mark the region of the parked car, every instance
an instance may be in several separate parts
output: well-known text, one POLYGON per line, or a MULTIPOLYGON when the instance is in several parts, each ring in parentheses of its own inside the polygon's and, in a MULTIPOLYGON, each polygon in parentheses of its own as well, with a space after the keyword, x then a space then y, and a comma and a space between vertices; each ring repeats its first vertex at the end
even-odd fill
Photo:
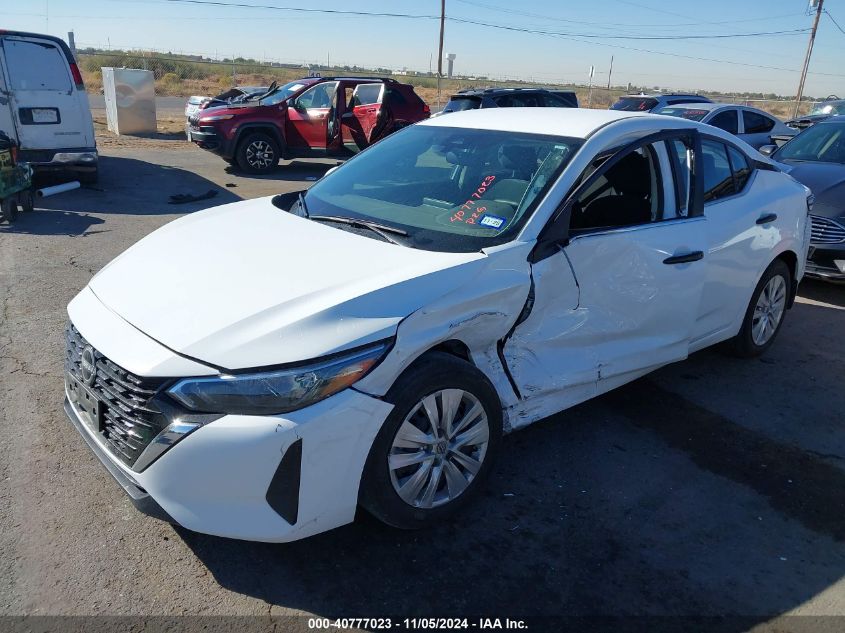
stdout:
POLYGON ((30 164, 37 171, 71 171, 81 182, 90 183, 97 181, 98 157, 90 108, 81 73, 67 44, 58 37, 41 34, 0 30, 0 129, 6 132, 16 143, 19 149, 19 159, 30 164))
MULTIPOLYGON (((190 118, 198 113, 202 109, 235 103, 240 103, 259 98, 265 94, 270 90, 270 86, 237 86, 215 96, 205 96, 195 95, 188 98, 185 108, 186 126, 186 136, 189 136, 190 118)), ((273 88, 276 87, 274 83, 273 88)))
POLYGON ((485 89, 466 89, 452 95, 447 103, 438 115, 459 111, 503 107, 554 107, 577 108, 578 104, 577 97, 573 91, 555 91, 538 88, 489 88, 485 89))
POLYGON ((189 118, 189 138, 200 147, 215 153, 249 173, 266 173, 274 169, 281 158, 337 156, 354 153, 393 132, 429 117, 430 109, 415 92, 411 85, 400 83, 392 79, 353 77, 308 77, 277 87, 258 99, 203 109, 189 118))
POLYGON ((705 96, 693 94, 670 94, 654 93, 652 94, 644 94, 628 95, 620 97, 615 103, 610 106, 610 110, 617 110, 633 112, 651 112, 667 106, 685 103, 711 103, 711 100, 705 96))
POLYGON ((799 131, 811 126, 832 116, 836 116, 845 115, 845 101, 833 95, 826 100, 816 104, 808 115, 789 120, 785 123, 790 127, 799 131))
POLYGON ((845 282, 845 116, 835 116, 822 121, 803 131, 779 149, 772 145, 761 148, 762 152, 784 166, 784 171, 811 189, 815 198, 811 216, 812 226, 812 237, 806 269, 807 275, 832 281, 845 282))
POLYGON ((772 136, 777 135, 794 135, 795 131, 772 115, 758 109, 746 106, 730 104, 710 103, 687 103, 664 107, 654 111, 655 114, 680 117, 685 119, 698 121, 717 127, 737 136, 755 148, 772 143, 772 136))
POLYGON ((304 192, 239 202, 184 216, 149 235, 99 272, 68 306, 66 411, 79 432, 140 508, 196 531, 242 539, 289 542, 353 521, 358 503, 389 525, 412 529, 438 523, 477 494, 501 446, 501 435, 598 395, 723 340, 740 356, 758 356, 773 344, 803 273, 809 236, 806 189, 744 143, 719 129, 682 119, 583 109, 522 111, 501 108, 434 118, 396 133, 344 163, 304 192))

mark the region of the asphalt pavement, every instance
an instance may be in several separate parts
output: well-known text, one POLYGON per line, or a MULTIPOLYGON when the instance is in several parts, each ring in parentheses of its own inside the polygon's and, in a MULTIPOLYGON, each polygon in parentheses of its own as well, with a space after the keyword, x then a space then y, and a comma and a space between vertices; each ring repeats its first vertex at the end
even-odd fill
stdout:
POLYGON ((103 152, 101 184, 95 189, 74 191, 40 201, 37 209, 0 233, 0 615, 212 615, 445 616, 492 615, 720 616, 721 630, 744 630, 787 614, 828 615, 845 613, 845 388, 845 287, 806 281, 774 347, 759 360, 739 360, 708 349, 630 385, 506 437, 495 471, 478 502, 449 523, 425 532, 397 532, 362 514, 354 524, 296 543, 281 545, 248 543, 200 535, 138 514, 64 416, 62 371, 65 306, 97 270, 137 240, 172 219, 217 204, 303 188, 335 162, 295 162, 264 178, 251 178, 224 171, 224 162, 192 146, 174 143, 171 149, 108 149, 103 152), (217 191, 213 199, 184 205, 168 205, 169 194, 217 191))

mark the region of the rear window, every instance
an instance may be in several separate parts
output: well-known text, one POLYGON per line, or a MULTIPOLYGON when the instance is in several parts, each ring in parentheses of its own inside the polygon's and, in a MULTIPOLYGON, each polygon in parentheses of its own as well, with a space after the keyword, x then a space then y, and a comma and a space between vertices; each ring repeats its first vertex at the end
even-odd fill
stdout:
POLYGON ((72 85, 67 62, 64 53, 56 46, 47 42, 26 41, 14 39, 5 39, 3 45, 12 90, 30 90, 61 91, 68 92, 72 89, 72 85))
POLYGON ((656 99, 644 97, 622 97, 609 108, 613 110, 632 111, 649 111, 659 103, 656 99))
POLYGON ((353 106, 366 105, 374 104, 379 102, 379 95, 383 84, 361 84, 356 87, 353 99, 353 106))
POLYGON ((690 120, 700 121, 708 114, 707 110, 676 107, 665 107, 656 111, 657 114, 678 117, 690 120))
POLYGON ((480 99, 473 97, 452 97, 443 110, 445 112, 452 112, 470 110, 479 108, 481 103, 480 99))

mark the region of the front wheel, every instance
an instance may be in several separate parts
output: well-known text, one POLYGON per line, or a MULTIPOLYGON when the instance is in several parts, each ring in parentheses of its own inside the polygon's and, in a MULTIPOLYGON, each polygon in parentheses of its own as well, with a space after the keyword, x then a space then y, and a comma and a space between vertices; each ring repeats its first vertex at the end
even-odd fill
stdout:
POLYGON ((745 315, 742 327, 738 335, 728 343, 734 355, 747 358, 759 356, 771 346, 783 323, 791 290, 792 276, 788 267, 782 260, 777 259, 767 268, 755 289, 745 315))
POLYGON ((360 500, 363 507, 381 521, 398 528, 411 529, 427 527, 444 520, 471 500, 489 473, 500 443, 502 432, 501 404, 494 388, 483 374, 467 362, 445 353, 431 353, 422 358, 399 378, 385 398, 396 405, 385 422, 371 449, 362 479, 360 500))
POLYGON ((236 155, 237 164, 243 171, 253 174, 266 174, 275 169, 280 158, 279 146, 273 138, 267 134, 255 132, 248 135, 240 142, 236 155))

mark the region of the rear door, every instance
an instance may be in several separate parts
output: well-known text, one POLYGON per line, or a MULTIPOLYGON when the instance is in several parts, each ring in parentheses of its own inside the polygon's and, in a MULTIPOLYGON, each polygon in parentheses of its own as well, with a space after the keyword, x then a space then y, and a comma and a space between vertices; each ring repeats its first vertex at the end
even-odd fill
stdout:
POLYGON ((7 81, 6 92, 2 96, 9 100, 21 148, 25 150, 34 150, 76 148, 89 148, 94 146, 93 129, 85 93, 77 89, 70 68, 70 61, 62 48, 54 41, 31 36, 22 37, 9 35, 1 38, 2 48, 2 71, 7 81))
POLYGON ((742 116, 743 128, 740 137, 752 146, 758 149, 762 146, 771 143, 771 133, 777 122, 770 117, 754 111, 748 110, 742 110, 742 116))
POLYGON ((377 129, 383 102, 385 87, 384 83, 363 83, 355 86, 346 112, 342 115, 342 123, 344 139, 344 145, 353 150, 362 149, 370 145, 374 140, 374 133, 377 129))
POLYGON ((13 106, 12 106, 8 89, 8 80, 5 76, 2 63, 0 66, 0 130, 13 139, 17 139, 17 130, 13 119, 12 112, 13 106))

